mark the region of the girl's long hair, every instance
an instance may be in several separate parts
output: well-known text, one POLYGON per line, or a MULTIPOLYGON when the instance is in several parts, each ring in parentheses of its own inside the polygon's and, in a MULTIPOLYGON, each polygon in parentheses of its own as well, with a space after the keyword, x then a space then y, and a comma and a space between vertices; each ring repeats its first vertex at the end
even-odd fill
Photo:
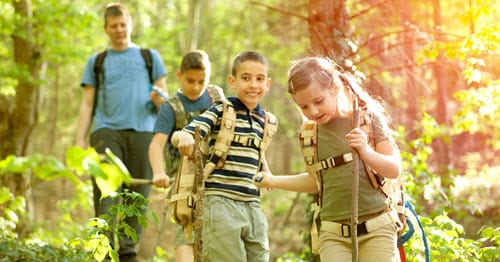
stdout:
POLYGON ((380 119, 382 131, 389 133, 388 138, 392 139, 392 134, 389 134, 392 131, 389 126, 390 120, 390 116, 380 100, 374 99, 360 84, 357 78, 353 75, 345 72, 332 60, 328 58, 315 56, 300 59, 293 62, 288 74, 288 92, 292 95, 297 91, 302 90, 310 86, 314 81, 324 88, 337 88, 336 97, 338 110, 343 116, 348 115, 352 115, 352 100, 348 96, 353 95, 357 96, 360 109, 364 110, 380 119))

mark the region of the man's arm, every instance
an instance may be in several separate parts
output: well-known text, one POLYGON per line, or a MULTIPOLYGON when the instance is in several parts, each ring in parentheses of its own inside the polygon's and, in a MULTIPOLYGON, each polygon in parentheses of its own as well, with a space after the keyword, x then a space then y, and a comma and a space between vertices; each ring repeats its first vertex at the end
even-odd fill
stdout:
POLYGON ((79 111, 76 134, 75 142, 77 146, 79 146, 83 148, 87 148, 88 146, 86 139, 92 123, 93 112, 94 104, 95 88, 89 85, 85 85, 82 99, 79 111))
POLYGON ((163 76, 159 78, 153 83, 153 89, 155 89, 158 91, 150 90, 152 91, 150 94, 150 99, 154 104, 156 108, 157 112, 159 112, 161 105, 165 102, 165 98, 164 96, 168 97, 168 92, 167 87, 166 80, 165 76, 163 76), (162 92, 163 96, 158 93, 158 92, 162 92))

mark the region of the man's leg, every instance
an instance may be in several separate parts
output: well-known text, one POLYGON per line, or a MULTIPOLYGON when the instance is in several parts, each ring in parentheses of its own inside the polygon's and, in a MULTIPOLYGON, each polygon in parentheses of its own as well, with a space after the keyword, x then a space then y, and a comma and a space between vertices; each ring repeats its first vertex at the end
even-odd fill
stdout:
MULTIPOLYGON (((153 134, 144 132, 140 133, 132 131, 119 131, 125 137, 126 141, 124 163, 133 178, 145 179, 152 180, 152 173, 148 156, 149 145, 152 139, 153 134)), ((135 247, 137 243, 131 238, 124 236, 120 239, 120 247, 119 251, 120 261, 136 261, 135 258, 137 254, 135 247)), ((146 198, 149 196, 151 185, 134 185, 128 186, 124 185, 123 189, 128 189, 131 191, 139 193, 146 198)), ((141 236, 143 227, 139 223, 136 216, 125 218, 125 222, 135 230, 138 241, 139 241, 141 236)), ((142 211, 144 215, 145 210, 142 211)))
MULTIPOLYGON (((122 159, 123 155, 120 144, 123 142, 120 138, 119 132, 114 130, 108 129, 99 129, 92 133, 90 137, 90 145, 95 148, 96 152, 100 154, 105 154, 105 149, 108 148, 119 158, 122 159)), ((108 223, 112 223, 114 219, 109 211, 109 209, 112 205, 116 205, 118 203, 118 199, 113 199, 110 197, 108 197, 101 199, 102 194, 100 190, 96 184, 94 176, 92 177, 93 193, 93 197, 95 216, 99 217, 103 215, 107 215, 109 216, 107 220, 108 223)), ((111 232, 106 232, 106 235, 108 238, 112 247, 114 247, 114 234, 111 232)))

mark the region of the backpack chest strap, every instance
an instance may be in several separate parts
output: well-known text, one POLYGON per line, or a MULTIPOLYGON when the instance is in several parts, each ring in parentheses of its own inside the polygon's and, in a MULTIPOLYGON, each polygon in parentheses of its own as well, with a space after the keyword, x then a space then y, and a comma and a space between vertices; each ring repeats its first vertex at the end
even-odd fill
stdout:
POLYGON ((353 160, 353 156, 351 152, 336 156, 332 156, 314 163, 309 166, 316 172, 339 166, 347 163, 352 161, 353 160))
POLYGON ((263 142, 253 137, 237 135, 235 134, 233 137, 232 141, 233 141, 247 147, 253 147, 259 149, 262 147, 263 143, 263 142))

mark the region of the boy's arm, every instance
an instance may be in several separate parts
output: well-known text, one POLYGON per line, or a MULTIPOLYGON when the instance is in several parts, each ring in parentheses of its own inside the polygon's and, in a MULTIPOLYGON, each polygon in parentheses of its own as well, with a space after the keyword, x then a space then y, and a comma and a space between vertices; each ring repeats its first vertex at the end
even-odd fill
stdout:
POLYGON ((182 131, 177 131, 172 134, 172 137, 171 142, 174 147, 177 147, 180 153, 185 156, 191 156, 193 153, 194 141, 195 143, 194 138, 192 134, 186 131, 180 130, 182 131))
POLYGON ((150 164, 152 168, 153 174, 153 181, 155 186, 160 187, 167 188, 169 185, 169 178, 165 171, 163 163, 164 159, 163 150, 168 140, 168 135, 160 133, 156 133, 153 137, 149 147, 149 158, 150 164))

